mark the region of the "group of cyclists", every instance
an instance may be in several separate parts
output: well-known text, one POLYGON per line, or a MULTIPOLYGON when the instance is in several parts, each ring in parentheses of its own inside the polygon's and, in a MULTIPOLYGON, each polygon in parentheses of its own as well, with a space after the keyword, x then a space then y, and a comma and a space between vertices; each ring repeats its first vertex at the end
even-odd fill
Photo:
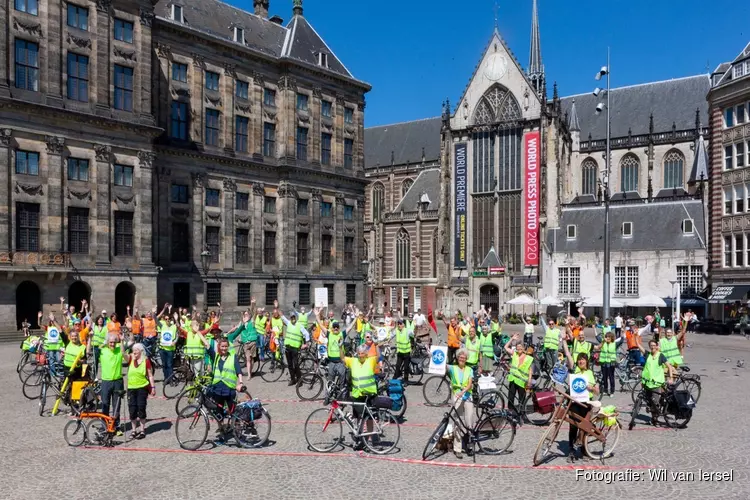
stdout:
MULTIPOLYGON (((338 318, 320 308, 293 307, 284 311, 275 300, 272 308, 256 307, 256 300, 227 331, 221 331, 222 309, 202 312, 165 304, 159 313, 155 307, 143 314, 129 308, 123 321, 103 310, 95 317, 85 300, 80 307, 66 306, 62 297, 60 315, 51 312, 44 323, 40 312, 41 337, 29 333, 22 344, 23 350, 43 349, 52 374, 101 381, 101 408, 105 414, 117 405, 117 396, 127 391, 132 421, 142 423, 133 430, 132 438, 144 437, 146 396, 155 392, 153 370, 161 368, 165 386, 176 377, 176 363, 187 366, 194 377, 209 376, 211 398, 230 409, 236 403, 237 395, 259 370, 259 363, 271 358, 285 364, 289 374, 289 386, 303 384, 302 362, 312 353, 333 385, 327 384, 326 392, 359 403, 368 403, 384 390, 383 379, 399 380, 408 386, 415 361, 413 353, 425 358, 434 340, 440 341, 431 312, 427 319, 421 311, 403 316, 396 310, 387 310, 376 320, 374 306, 364 311, 349 303, 338 318), (127 367, 127 387, 123 383, 123 362, 127 367), (388 360, 395 353, 395 363, 388 360)), ((677 368, 683 365, 684 341, 690 319, 689 313, 677 323, 677 332, 656 314, 645 318, 645 325, 621 316, 587 325, 586 316, 549 317, 544 323, 544 335, 534 340, 536 326, 525 316, 523 336, 504 334, 502 322, 491 311, 483 308, 472 315, 437 315, 447 328, 448 367, 452 404, 470 421, 473 410, 470 394, 477 390, 477 378, 498 373, 498 366, 507 371, 507 401, 510 411, 518 411, 524 396, 545 380, 565 385, 569 374, 584 376, 590 401, 571 411, 598 411, 601 397, 611 397, 615 391, 615 369, 621 361, 619 347, 626 346, 628 367, 637 370, 655 422, 657 396, 674 380, 677 368), (596 342, 587 340, 587 328, 596 342)), ((454 437, 454 453, 461 459, 466 442, 458 432, 454 437)), ((570 426, 570 460, 575 460, 576 428, 570 426)))

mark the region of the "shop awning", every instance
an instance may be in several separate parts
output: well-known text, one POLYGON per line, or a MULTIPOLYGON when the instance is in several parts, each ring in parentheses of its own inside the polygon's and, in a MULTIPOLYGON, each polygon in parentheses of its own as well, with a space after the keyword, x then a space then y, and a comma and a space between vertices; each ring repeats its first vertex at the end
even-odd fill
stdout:
POLYGON ((709 299, 709 303, 729 303, 743 300, 750 290, 750 285, 718 285, 713 291, 709 299))
MULTIPOLYGON (((680 297, 680 303, 681 307, 704 307, 708 301, 701 297, 680 297)), ((664 297, 663 299, 668 307, 671 307, 673 302, 673 297, 664 297)))

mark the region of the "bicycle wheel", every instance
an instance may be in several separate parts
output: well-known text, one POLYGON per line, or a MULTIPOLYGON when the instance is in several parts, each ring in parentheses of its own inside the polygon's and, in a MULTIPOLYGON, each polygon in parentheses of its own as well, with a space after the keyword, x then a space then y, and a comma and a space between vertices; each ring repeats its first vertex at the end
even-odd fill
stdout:
POLYGON ((396 418, 387 410, 371 410, 373 415, 366 415, 360 422, 359 434, 365 447, 373 454, 382 455, 386 454, 393 450, 397 445, 400 439, 400 426, 396 418))
POLYGON ((262 446, 267 442, 271 429, 271 420, 270 416, 266 410, 262 408, 262 413, 260 417, 256 419, 248 421, 234 417, 232 420, 233 433, 236 440, 239 445, 245 448, 258 448, 262 446))
POLYGON ((198 398, 201 393, 201 388, 197 386, 188 386, 183 390, 177 398, 175 404, 175 412, 178 416, 183 409, 189 406, 196 405, 198 398))
POLYGON ((37 370, 27 375, 23 381, 22 392, 25 398, 31 400, 38 399, 40 395, 40 386, 44 378, 44 370, 37 370))
POLYGON ((343 442, 343 426, 341 421, 330 407, 315 409, 307 418, 305 422, 304 431, 305 439, 309 447, 316 452, 325 453, 332 451, 343 442))
POLYGON ((316 370, 316 362, 314 359, 307 357, 300 359, 300 363, 299 365, 300 369, 300 373, 305 374, 313 374, 316 370))
POLYGON ((449 422, 449 418, 446 414, 432 434, 425 447, 422 454, 422 459, 427 460, 431 456, 439 442, 445 434, 449 422))
POLYGON ((587 456, 593 459, 602 460, 611 456, 619 440, 620 434, 620 426, 618 422, 610 426, 606 425, 604 418, 596 418, 593 424, 600 431, 604 438, 603 442, 593 435, 589 434, 585 434, 583 440, 583 449, 587 456))
POLYGON ((101 418, 93 418, 87 423, 85 433, 88 444, 92 446, 103 446, 106 442, 108 433, 107 432, 107 426, 105 421, 101 418))
POLYGON ((208 417, 203 409, 196 405, 192 405, 183 409, 179 414, 175 424, 175 432, 177 440, 181 448, 192 451, 199 450, 205 443, 208 435, 209 427, 209 421, 208 417))
POLYGON ((324 386, 323 378, 319 375, 314 373, 303 373, 296 385, 296 392, 301 401, 311 401, 317 399, 323 390, 324 386))
POLYGON ((17 367, 17 373, 20 373, 24 365, 28 363, 30 358, 30 354, 28 351, 24 351, 18 362, 17 367))
POLYGON ((442 406, 447 404, 450 397, 450 382, 447 376, 434 375, 425 380, 423 387, 423 394, 426 404, 432 406, 442 406))
POLYGON ((72 447, 77 447, 82 445, 86 439, 86 427, 81 420, 69 420, 64 429, 64 438, 68 445, 72 447))
POLYGON ((49 384, 46 378, 42 382, 40 387, 39 404, 38 402, 39 407, 38 412, 39 416, 43 415, 45 409, 48 392, 48 388, 49 384))
POLYGON ((265 361, 261 366, 261 377, 263 381, 270 382, 276 382, 282 377, 285 367, 282 361, 273 358, 265 361))
POLYGON ((493 410, 503 410, 506 406, 506 402, 501 392, 497 389, 491 392, 487 392, 481 396, 477 404, 474 405, 476 417, 481 418, 484 413, 493 410))
POLYGON ((675 390, 683 390, 689 392, 693 402, 697 404, 701 394, 701 385, 700 381, 693 377, 689 377, 687 378, 683 376, 677 383, 675 386, 675 390))
POLYGON ((506 452, 513 442, 516 434, 516 428, 515 424, 506 418, 504 414, 498 413, 492 413, 481 420, 475 429, 475 439, 480 451, 485 454, 492 455, 497 455, 506 452))
POLYGON ((555 411, 544 414, 539 412, 534 408, 532 393, 526 393, 523 405, 523 417, 525 421, 533 425, 541 426, 549 423, 555 411))
POLYGON ((178 369, 171 374, 163 383, 163 395, 167 400, 173 399, 182 393, 187 383, 187 378, 186 374, 182 369, 178 369))
POLYGON ((643 399, 639 392, 631 412, 631 419, 628 426, 628 430, 632 430, 635 426, 641 407, 643 403, 643 399))
POLYGON ((641 391, 642 387, 641 381, 639 379, 637 382, 633 384, 633 387, 631 393, 631 398, 633 403, 635 403, 637 398, 641 391))
POLYGON ((412 385, 418 385, 422 382, 424 375, 425 371, 420 365, 409 362, 410 377, 409 384, 412 385))
POLYGON ((534 454, 533 460, 534 466, 538 466, 548 459, 558 433, 561 426, 562 421, 554 421, 547 429, 540 440, 534 454))
POLYGON ((642 367, 638 366, 634 366, 627 370, 621 381, 621 391, 632 391, 636 385, 640 382, 641 379, 642 367))

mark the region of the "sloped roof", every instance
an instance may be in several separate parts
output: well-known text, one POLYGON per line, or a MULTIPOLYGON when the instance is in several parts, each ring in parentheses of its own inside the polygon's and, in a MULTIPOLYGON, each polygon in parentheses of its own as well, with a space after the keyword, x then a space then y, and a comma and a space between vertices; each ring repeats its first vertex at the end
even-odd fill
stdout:
POLYGON ((694 159, 693 164, 688 182, 693 183, 701 181, 701 179, 708 180, 709 175, 708 172, 709 157, 705 141, 703 135, 701 134, 696 141, 694 151, 694 159))
POLYGON ((393 152, 393 164, 400 165, 408 163, 414 164, 422 161, 423 148, 426 161, 439 161, 442 121, 440 117, 436 117, 408 122, 372 127, 365 129, 365 168, 374 168, 378 166, 386 166, 391 164, 391 157, 393 152))
POLYGON ((430 202, 425 210, 437 210, 440 202, 440 171, 438 167, 422 170, 394 211, 396 213, 403 211, 408 212, 416 211, 419 203, 424 194, 429 198, 430 202))
MULTIPOLYGON (((704 214, 702 201, 698 200, 690 200, 683 202, 657 202, 629 205, 610 205, 610 242, 612 251, 665 250, 685 250, 705 248, 704 214), (694 233, 687 235, 682 233, 682 222, 686 219, 694 219, 694 233), (622 222, 633 222, 632 236, 624 237, 621 232, 622 222)), ((604 206, 580 208, 563 208, 559 225, 561 229, 548 229, 547 238, 549 249, 556 253, 589 252, 604 251, 604 206), (568 239, 565 228, 569 225, 576 225, 576 239, 568 239)))
POLYGON ((318 58, 317 53, 322 52, 327 54, 328 69, 340 74, 351 78, 352 74, 348 70, 309 23, 302 15, 295 15, 287 26, 287 28, 290 32, 289 39, 284 48, 283 56, 303 62, 314 66, 318 66, 318 58))
MULTIPOLYGON (((671 131, 673 122, 678 130, 689 130, 695 128, 695 111, 699 108, 701 118, 708 119, 708 108, 706 97, 710 87, 709 75, 698 75, 688 77, 612 89, 611 100, 612 112, 611 137, 626 137, 630 128, 633 135, 647 134, 649 130, 649 116, 653 113, 655 133, 671 131)), ((604 139, 606 135, 606 113, 595 114, 596 106, 605 99, 602 94, 598 97, 588 93, 563 98, 561 102, 563 113, 570 112, 574 99, 581 130, 581 139, 586 140, 591 133, 592 139, 604 139)))
POLYGON ((573 99, 571 105, 568 118, 568 127, 570 131, 580 131, 580 124, 577 112, 577 108, 575 104, 575 99, 573 99))
MULTIPOLYGON (((729 69, 738 64, 745 64, 745 60, 750 59, 750 42, 745 47, 731 63, 728 63, 723 75, 716 85, 717 86, 728 84, 733 81, 735 81, 734 73, 729 69)), ((749 78, 750 74, 748 71, 743 71, 741 76, 736 79, 739 79, 749 78)))
POLYGON ((500 267, 504 267, 500 260, 496 252, 494 245, 493 244, 482 262, 479 267, 481 268, 500 267))

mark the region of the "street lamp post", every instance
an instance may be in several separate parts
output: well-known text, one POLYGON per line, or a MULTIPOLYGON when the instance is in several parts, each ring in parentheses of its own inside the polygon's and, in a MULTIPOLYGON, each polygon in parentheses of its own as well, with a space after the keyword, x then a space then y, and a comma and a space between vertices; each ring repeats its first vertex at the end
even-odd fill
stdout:
POLYGON ((673 298, 672 311, 672 316, 671 320, 672 324, 670 326, 674 327, 674 322, 676 317, 678 324, 680 321, 680 312, 681 291, 682 293, 680 282, 676 281, 670 280, 670 284, 672 285, 672 290, 671 290, 673 298), (677 286, 677 290, 676 295, 674 292, 676 284, 677 286))
POLYGON ((203 276, 204 292, 204 311, 205 313, 208 309, 207 284, 208 284, 208 274, 210 266, 210 261, 211 253, 206 249, 200 253, 203 276))
POLYGON ((604 204, 604 262, 603 285, 603 317, 608 318, 610 314, 610 230, 609 211, 610 205, 609 178, 611 171, 611 144, 610 140, 611 132, 610 128, 611 124, 610 62, 609 47, 607 53, 607 65, 601 68, 595 78, 597 81, 606 76, 606 89, 597 88, 593 93, 595 96, 599 96, 602 92, 606 92, 606 106, 603 102, 598 104, 596 110, 597 114, 601 113, 602 108, 606 108, 606 138, 605 169, 602 177, 602 181, 604 204))

